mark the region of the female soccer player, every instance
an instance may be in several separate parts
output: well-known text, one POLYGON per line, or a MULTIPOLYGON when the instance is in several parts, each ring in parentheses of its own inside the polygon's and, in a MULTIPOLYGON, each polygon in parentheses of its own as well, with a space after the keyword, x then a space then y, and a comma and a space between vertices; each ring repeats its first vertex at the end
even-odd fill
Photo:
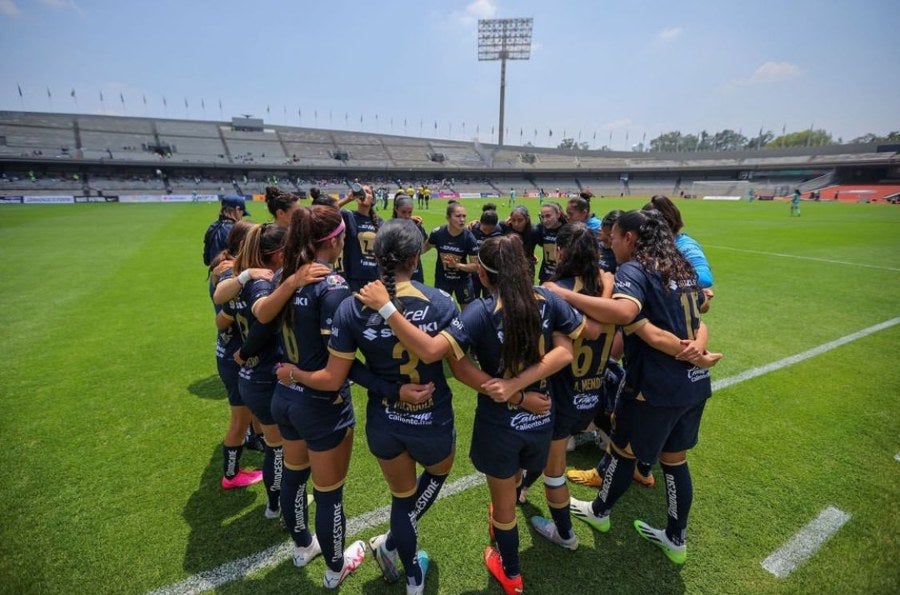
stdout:
POLYGON ((600 256, 599 265, 601 270, 615 274, 617 264, 615 259, 615 255, 610 246, 610 236, 613 226, 623 211, 615 209, 608 212, 602 219, 600 230, 598 235, 600 256))
POLYGON ((626 326, 625 351, 626 377, 616 414, 616 426, 601 489, 593 502, 571 499, 571 511, 597 531, 606 532, 610 527, 609 515, 614 504, 630 485, 636 458, 643 461, 660 460, 665 478, 668 506, 668 524, 664 531, 655 529, 640 521, 634 523, 641 536, 658 545, 674 563, 683 564, 686 557, 685 532, 692 499, 692 484, 685 453, 696 444, 701 415, 712 390, 708 370, 693 364, 712 355, 705 352, 706 330, 699 318, 702 295, 694 270, 675 245, 671 232, 660 212, 653 210, 625 212, 613 227, 611 242, 619 265, 616 275, 616 291, 611 299, 590 297, 563 290, 558 291, 567 301, 593 318, 626 326), (632 331, 648 322, 682 340, 698 344, 697 350, 687 362, 651 346, 632 331))
POLYGON ((514 234, 519 237, 523 248, 523 253, 530 267, 530 277, 532 283, 534 279, 535 267, 537 262, 534 253, 535 248, 539 240, 536 229, 532 224, 528 210, 525 206, 519 206, 513 208, 506 222, 501 224, 501 229, 504 234, 514 234))
MULTIPOLYGON (((393 216, 394 219, 399 218, 413 220, 422 235, 423 249, 428 235, 421 223, 421 218, 413 216, 413 199, 405 194, 405 192, 399 191, 394 195, 393 216)), ((412 275, 412 280, 424 283, 424 274, 421 262, 418 262, 415 270, 412 275)))
MULTIPOLYGON (((556 408, 552 440, 546 466, 543 470, 545 491, 552 519, 534 515, 530 520, 538 533, 562 547, 575 550, 579 543, 572 529, 569 507, 569 492, 565 481, 566 449, 569 437, 587 427, 600 407, 604 373, 611 353, 616 332, 615 325, 603 324, 585 317, 585 331, 573 344, 573 363, 548 379, 556 408)), ((602 280, 597 264, 598 250, 595 235, 583 222, 562 225, 554 239, 559 255, 559 261, 552 279, 558 286, 591 296, 602 295, 609 298, 612 294, 612 274, 602 280)), ((527 479, 540 475, 540 471, 528 470, 527 479)))
POLYGON ((552 430, 551 404, 544 379, 572 361, 572 338, 579 335, 583 326, 582 317, 546 290, 532 287, 527 276, 528 266, 518 237, 510 235, 487 239, 483 244, 477 268, 480 279, 492 292, 490 297, 477 300, 461 314, 460 323, 454 323, 434 338, 418 329, 406 316, 395 315, 380 284, 370 284, 360 292, 360 299, 370 307, 378 307, 402 343, 420 360, 430 363, 448 355, 455 375, 470 386, 480 386, 470 454, 475 468, 486 474, 491 496, 491 534, 497 545, 485 549, 485 564, 507 593, 521 593, 523 585, 520 569, 515 507, 517 486, 522 468, 541 469, 546 462, 552 430), (470 349, 477 357, 482 369, 471 374, 458 366, 469 361, 465 354, 470 349))
POLYGON ((541 283, 547 280, 554 275, 557 262, 557 235, 562 225, 566 224, 566 217, 558 203, 550 202, 542 205, 540 211, 541 222, 536 227, 536 233, 542 248, 543 256, 538 276, 541 283))
POLYGON ((395 337, 383 319, 398 309, 432 336, 442 331, 457 317, 458 311, 451 298, 435 289, 410 280, 421 250, 421 234, 411 220, 393 219, 382 226, 375 238, 374 249, 389 300, 377 314, 354 300, 343 301, 335 315, 329 350, 331 354, 325 367, 315 372, 298 371, 296 375, 302 384, 322 390, 331 390, 345 380, 358 349, 365 355, 368 368, 379 377, 394 384, 405 382, 430 384, 433 389, 409 399, 402 394, 398 400, 369 390, 366 432, 369 449, 377 458, 392 494, 390 532, 370 539, 370 545, 387 581, 399 579, 397 559, 402 562, 406 577, 407 593, 422 593, 428 565, 427 553, 416 550, 416 527, 418 520, 436 499, 453 463, 455 448, 455 433, 450 389, 445 379, 441 362, 423 363, 395 337), (416 479, 416 463, 426 470, 416 479))
POLYGON ((430 234, 425 247, 425 252, 433 247, 437 249, 438 255, 436 262, 434 287, 441 289, 455 296, 457 301, 463 308, 474 299, 471 273, 475 271, 478 251, 476 239, 465 226, 466 214, 465 208, 459 202, 447 205, 446 214, 447 224, 434 229, 430 234))
MULTIPOLYGON (((684 224, 679 209, 668 197, 661 195, 655 195, 641 210, 656 210, 662 215, 670 230, 676 246, 695 270, 697 275, 699 286, 704 289, 710 288, 713 284, 713 277, 709 263, 699 243, 682 231, 684 224)), ((706 292, 707 297, 712 297, 712 291, 706 292)))
POLYGON ((352 291, 358 290, 361 286, 370 281, 378 278, 377 264, 372 249, 375 235, 383 220, 375 212, 374 195, 371 186, 363 185, 364 194, 356 198, 357 206, 356 211, 340 210, 346 227, 346 235, 341 263, 343 273, 352 291))
POLYGON ((291 213, 297 208, 298 194, 285 192, 274 186, 269 186, 265 188, 265 199, 267 208, 274 220, 275 224, 285 228, 289 225, 291 218, 291 213))
MULTIPOLYGON (((479 248, 487 238, 503 235, 502 229, 499 224, 499 219, 495 209, 495 205, 491 203, 483 205, 481 217, 469 228, 476 240, 477 247, 479 248)), ((475 298, 487 297, 490 294, 487 288, 483 286, 478 278, 477 274, 472 274, 473 288, 473 294, 475 298)))
POLYGON ((254 226, 247 234, 234 265, 233 274, 243 286, 235 305, 235 317, 244 343, 233 358, 242 366, 239 375, 239 390, 241 398, 261 424, 265 441, 263 479, 268 498, 265 514, 266 518, 273 519, 279 516, 279 496, 282 472, 282 436, 271 414, 271 401, 276 382, 274 367, 277 362, 277 353, 274 334, 274 325, 263 325, 257 321, 253 307, 259 299, 270 294, 273 288, 272 282, 264 279, 251 280, 248 273, 250 268, 267 268, 273 272, 282 266, 283 246, 286 229, 280 226, 266 223, 254 226))
MULTIPOLYGON (((241 470, 240 463, 247 429, 251 422, 251 413, 241 399, 238 387, 240 366, 233 359, 234 354, 242 345, 240 331, 235 322, 232 303, 221 305, 214 304, 216 311, 216 323, 218 330, 216 344, 216 359, 219 376, 226 388, 230 409, 230 421, 223 443, 223 477, 221 482, 223 489, 232 489, 255 484, 262 480, 262 471, 241 470)), ((211 298, 220 279, 231 277, 234 260, 247 233, 253 226, 251 222, 242 220, 236 222, 226 237, 226 248, 213 258, 209 268, 210 272, 209 285, 211 298)))

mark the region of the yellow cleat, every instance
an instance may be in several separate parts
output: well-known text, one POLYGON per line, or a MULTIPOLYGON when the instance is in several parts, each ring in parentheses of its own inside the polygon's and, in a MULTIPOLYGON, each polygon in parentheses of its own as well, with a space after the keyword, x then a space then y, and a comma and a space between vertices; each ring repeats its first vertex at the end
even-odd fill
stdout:
POLYGON ((594 488, 600 488, 602 484, 602 479, 595 468, 585 470, 571 469, 566 472, 566 477, 574 483, 594 488))

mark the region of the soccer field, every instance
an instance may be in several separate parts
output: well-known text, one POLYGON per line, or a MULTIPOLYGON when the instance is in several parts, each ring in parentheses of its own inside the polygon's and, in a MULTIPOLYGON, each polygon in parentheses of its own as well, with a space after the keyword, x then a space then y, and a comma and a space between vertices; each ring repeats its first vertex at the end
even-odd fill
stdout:
MULTIPOLYGON (((215 369, 213 317, 201 257, 203 232, 217 214, 217 204, 0 206, 0 229, 4 362, 0 376, 3 438, 0 526, 0 593, 143 593, 171 587, 173 593, 206 583, 225 593, 321 592, 323 561, 296 570, 287 556, 288 533, 263 517, 263 485, 227 493, 220 488, 221 443, 228 420, 227 401, 215 369)), ((788 217, 788 203, 678 201, 689 234, 702 244, 714 271, 716 296, 705 319, 710 328, 710 348, 726 356, 712 372, 715 391, 704 416, 700 443, 689 458, 695 486, 686 565, 678 569, 632 529, 634 518, 665 524, 665 492, 659 478, 653 490, 634 485, 613 511, 611 532, 602 535, 573 520, 581 545, 576 552, 565 551, 536 535, 526 519, 548 511, 538 483, 519 513, 523 575, 528 593, 666 592, 677 593, 745 592, 896 593, 900 582, 900 376, 894 353, 900 338, 900 208, 888 205, 803 203, 801 218, 788 217), (792 573, 779 579, 760 565, 830 505, 850 515, 849 521, 792 573)), ((457 460, 447 485, 457 490, 434 505, 419 525, 420 545, 432 555, 426 593, 500 593, 481 562, 487 539, 487 489, 467 459, 475 401, 473 392, 454 383, 458 438, 457 460)), ((385 531, 390 494, 364 441, 365 395, 353 387, 358 422, 345 499, 351 541, 385 531)), ((369 560, 340 587, 343 593, 403 593, 402 585, 385 585, 374 561, 369 560)), ((601 455, 592 445, 570 454, 570 466, 593 466, 601 455)), ((645 200, 602 200, 593 205, 598 216, 612 208, 639 208, 645 200)), ((425 229, 443 223, 443 201, 432 200, 425 229)), ((477 218, 483 200, 465 200, 469 218, 477 218)), ((248 205, 256 221, 266 220, 264 204, 248 205)), ((570 485, 573 496, 588 500, 594 491, 570 485)), ((247 451, 244 464, 261 467, 261 455, 247 451)), ((427 281, 433 278, 434 252, 425 255, 427 281)), ((537 222, 537 199, 526 199, 533 221, 537 222)), ((510 211, 500 199, 501 217, 510 211)))

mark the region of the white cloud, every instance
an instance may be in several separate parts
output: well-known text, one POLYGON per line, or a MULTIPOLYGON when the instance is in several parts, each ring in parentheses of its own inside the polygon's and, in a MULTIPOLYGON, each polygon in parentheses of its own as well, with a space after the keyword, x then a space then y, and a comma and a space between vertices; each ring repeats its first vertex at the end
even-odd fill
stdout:
POLYGON ((658 42, 667 43, 674 42, 683 35, 684 31, 682 27, 677 26, 675 27, 669 27, 664 29, 658 33, 656 38, 658 42))
POLYGON ((454 11, 451 16, 454 20, 463 25, 470 25, 474 24, 476 20, 490 18, 496 14, 497 10, 496 3, 492 0, 474 0, 467 5, 464 11, 454 11))
POLYGON ((0 13, 7 16, 17 16, 21 14, 21 12, 18 6, 14 0, 0 0, 0 13))
POLYGON ((624 118, 605 123, 603 126, 604 129, 609 130, 615 130, 619 129, 628 128, 632 123, 631 118, 624 118))
POLYGON ((762 84, 776 82, 797 77, 803 74, 802 69, 796 65, 788 62, 778 62, 768 61, 758 67, 746 82, 749 84, 762 84))

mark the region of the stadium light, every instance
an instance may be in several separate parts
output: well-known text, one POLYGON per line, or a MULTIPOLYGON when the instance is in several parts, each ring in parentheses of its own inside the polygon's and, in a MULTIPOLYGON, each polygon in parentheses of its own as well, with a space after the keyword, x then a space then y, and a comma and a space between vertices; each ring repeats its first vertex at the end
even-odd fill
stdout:
POLYGON ((530 59, 533 23, 533 18, 515 18, 513 19, 479 19, 478 24, 478 61, 501 61, 499 127, 498 145, 503 145, 504 127, 505 83, 506 60, 526 60, 530 59))

